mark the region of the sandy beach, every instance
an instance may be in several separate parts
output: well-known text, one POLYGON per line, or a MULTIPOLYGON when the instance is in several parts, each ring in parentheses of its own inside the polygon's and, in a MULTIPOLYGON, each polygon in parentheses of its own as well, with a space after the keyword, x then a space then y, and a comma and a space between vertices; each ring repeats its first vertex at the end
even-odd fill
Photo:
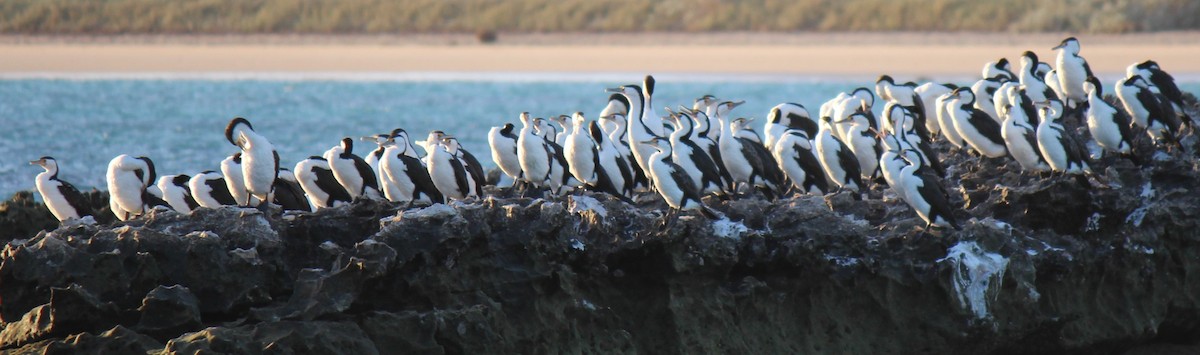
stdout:
MULTIPOLYGON (((724 33, 710 34, 502 34, 496 44, 478 44, 472 35, 355 35, 151 36, 0 36, 0 77, 63 77, 99 73, 136 75, 140 73, 375 73, 426 72, 591 73, 730 74, 808 76, 872 76, 883 73, 912 78, 976 75, 985 62, 1001 57, 1017 58, 1024 50, 1034 50, 1046 61, 1053 61, 1053 48, 1066 34, 1017 35, 1013 34, 786 34, 724 33)), ((1083 44, 1082 53, 1097 73, 1120 74, 1131 63, 1152 58, 1177 75, 1194 76, 1200 73, 1200 32, 1174 32, 1146 34, 1078 36, 1083 44)))

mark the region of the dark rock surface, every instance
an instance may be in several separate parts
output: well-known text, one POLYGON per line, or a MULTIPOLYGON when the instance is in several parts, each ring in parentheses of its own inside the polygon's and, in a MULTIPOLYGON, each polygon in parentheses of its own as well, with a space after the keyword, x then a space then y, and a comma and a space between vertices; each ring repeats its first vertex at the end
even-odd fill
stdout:
POLYGON ((877 187, 868 200, 856 201, 847 194, 800 196, 771 202, 753 198, 708 202, 729 218, 715 221, 686 213, 664 230, 663 205, 652 197, 634 207, 604 196, 587 193, 550 201, 511 197, 408 209, 368 202, 307 214, 264 213, 253 209, 201 209, 187 215, 162 210, 128 223, 72 225, 9 241, 0 256, 0 352, 165 353, 502 353, 855 353, 1096 354, 1151 349, 1194 349, 1200 336, 1200 180, 1195 137, 1184 150, 1158 154, 1139 142, 1141 168, 1122 158, 1106 157, 1092 164, 1098 175, 1086 186, 1076 179, 1022 174, 1013 162, 980 160, 955 151, 943 154, 954 172, 947 181, 964 230, 923 230, 923 222, 891 193, 877 187))

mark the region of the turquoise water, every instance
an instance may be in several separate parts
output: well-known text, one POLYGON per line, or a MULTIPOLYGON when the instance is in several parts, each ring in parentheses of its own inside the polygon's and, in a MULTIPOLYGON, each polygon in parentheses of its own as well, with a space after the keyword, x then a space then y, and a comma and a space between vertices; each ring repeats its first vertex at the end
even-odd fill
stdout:
MULTIPOLYGON (((0 196, 34 188, 34 177, 42 170, 26 163, 46 154, 59 160, 62 178, 84 189, 103 186, 107 162, 118 154, 145 155, 155 160, 160 175, 218 170, 220 160, 236 151, 222 136, 226 123, 235 116, 247 117, 259 132, 272 140, 281 156, 283 167, 291 168, 300 159, 323 153, 342 138, 387 132, 398 127, 407 129, 414 138, 421 139, 431 130, 440 129, 458 137, 465 147, 491 165, 486 139, 489 127, 517 121, 517 114, 526 110, 539 117, 582 111, 593 120, 607 102, 606 87, 640 83, 640 76, 630 76, 627 81, 585 80, 559 81, 445 80, 381 81, 357 80, 315 80, 89 79, 85 80, 23 79, 0 80, 0 196)), ((697 81, 673 82, 660 78, 655 95, 655 107, 687 105, 701 95, 712 94, 722 98, 748 101, 734 112, 737 116, 763 118, 770 107, 782 102, 799 102, 815 113, 821 102, 841 92, 871 82, 823 79, 784 81, 697 81)), ((355 152, 363 155, 375 145, 357 144, 355 152)), ((1200 82, 1182 85, 1186 91, 1200 92, 1200 82)))

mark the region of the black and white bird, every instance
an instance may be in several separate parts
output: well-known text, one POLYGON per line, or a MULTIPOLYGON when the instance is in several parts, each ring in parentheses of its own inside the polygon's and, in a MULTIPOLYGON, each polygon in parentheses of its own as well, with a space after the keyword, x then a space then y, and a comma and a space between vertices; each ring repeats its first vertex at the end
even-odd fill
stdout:
POLYGON ((1027 96, 1031 99, 1031 102, 1041 102, 1053 99, 1058 99, 1058 95, 1048 86, 1045 80, 1045 74, 1039 74, 1038 69, 1039 63, 1037 55, 1031 51, 1025 51, 1020 60, 1020 68, 1018 73, 1018 80, 1024 88, 1027 96))
POLYGON ((677 113, 672 112, 667 118, 668 122, 673 124, 675 128, 668 139, 672 149, 671 154, 672 161, 686 172, 697 191, 702 195, 712 193, 724 195, 725 182, 723 181, 718 168, 708 155, 701 147, 691 140, 693 134, 695 121, 689 112, 683 111, 677 113))
POLYGON ((375 143, 377 147, 365 156, 363 158, 371 168, 374 171, 378 171, 378 165, 385 149, 383 145, 389 136, 388 134, 379 134, 372 136, 367 136, 361 137, 361 140, 375 143))
MULTIPOLYGON (((718 105, 723 102, 719 100, 713 95, 707 94, 694 100, 692 110, 695 112, 703 112, 708 121, 707 125, 708 129, 701 129, 699 130, 707 132, 709 137, 715 141, 719 139, 720 133, 723 129, 717 119, 716 112, 718 105)), ((696 126, 703 127, 701 124, 696 126)))
POLYGON ((745 183, 751 188, 759 187, 768 199, 774 199, 778 194, 782 186, 783 175, 770 153, 761 144, 750 139, 738 136, 738 132, 745 126, 747 121, 743 118, 738 118, 727 124, 724 123, 725 119, 721 117, 722 126, 725 126, 718 141, 723 161, 732 178, 735 194, 737 183, 745 183))
POLYGON ((605 107, 598 115, 599 123, 606 136, 612 137, 616 131, 624 129, 624 124, 616 120, 606 119, 606 116, 610 118, 615 115, 619 115, 623 117, 628 115, 630 107, 629 100, 623 94, 617 93, 613 93, 609 95, 609 100, 605 107))
POLYGON ((280 168, 278 174, 272 196, 272 202, 280 207, 285 211, 300 211, 311 212, 313 208, 297 178, 291 170, 280 168))
POLYGON ((59 178, 59 167, 57 161, 52 157, 45 156, 30 162, 31 165, 38 165, 45 170, 36 176, 36 187, 44 203, 54 216, 61 222, 93 215, 93 210, 83 195, 71 184, 59 178))
POLYGON ((548 150, 549 164, 548 185, 552 193, 557 194, 561 194, 567 192, 569 188, 578 187, 582 185, 569 171, 569 164, 566 159, 564 148, 550 139, 550 137, 554 132, 550 125, 545 120, 539 119, 534 119, 533 125, 535 134, 543 138, 545 146, 548 150))
POLYGON ((353 152, 353 138, 342 138, 341 143, 324 152, 323 157, 328 163, 338 183, 342 185, 350 195, 352 200, 365 199, 377 200, 382 198, 377 179, 377 175, 364 160, 353 152))
POLYGON ((956 148, 961 149, 968 145, 959 134, 955 125, 951 111, 957 109, 956 103, 957 101, 952 91, 944 94, 935 99, 935 111, 941 137, 956 148))
POLYGON ((1004 81, 992 95, 992 106, 996 112, 998 121, 1002 126, 1008 112, 1012 107, 1012 90, 1021 88, 1020 83, 1016 81, 1004 81))
MULTIPOLYGON (((225 136, 230 143, 240 148, 242 153, 242 161, 241 168, 244 181, 244 187, 248 194, 258 199, 261 205, 267 203, 276 179, 279 167, 279 157, 273 146, 267 138, 255 132, 249 121, 241 117, 237 117, 230 121, 225 130, 225 136)), ((246 200, 243 206, 248 206, 250 201, 246 200)))
MULTIPOLYGON (((642 143, 662 135, 662 123, 660 118, 657 122, 648 122, 643 119, 646 111, 654 111, 646 107, 646 91, 636 85, 627 85, 607 90, 611 92, 621 93, 630 103, 629 113, 626 117, 627 138, 637 167, 641 168, 648 166, 649 156, 655 152, 655 148, 642 143)), ((646 176, 649 180, 651 176, 647 172, 646 176)))
POLYGON ((834 132, 840 140, 844 141, 848 140, 848 136, 847 132, 850 128, 849 122, 844 119, 855 113, 862 113, 868 117, 868 123, 870 128, 877 130, 879 129, 879 124, 873 114, 873 109, 875 97, 872 91, 864 87, 859 87, 846 94, 839 94, 840 99, 834 107, 832 118, 834 132))
MULTIPOLYGON (((548 119, 550 121, 557 124, 562 130, 556 129, 552 131, 553 141, 560 146, 565 146, 566 141, 569 137, 573 130, 570 124, 570 116, 564 115, 559 115, 557 116, 553 116, 548 119)), ((554 128, 553 125, 547 125, 551 128, 554 128)))
POLYGON ((1135 75, 1117 83, 1116 88, 1117 96, 1132 119, 1139 126, 1145 128, 1150 136, 1157 141, 1173 145, 1178 145, 1179 130, 1182 124, 1179 118, 1174 112, 1170 102, 1162 95, 1155 92, 1147 81, 1139 75, 1135 75))
POLYGON ((882 149, 877 138, 878 132, 869 126, 867 116, 861 113, 855 113, 835 123, 850 127, 846 131, 845 144, 855 156, 864 180, 877 179, 879 171, 878 166, 882 149))
POLYGON ((552 157, 550 149, 545 139, 535 133, 535 119, 530 117, 529 112, 521 112, 520 117, 522 128, 518 136, 518 160, 523 174, 523 179, 533 187, 545 187, 549 183, 552 157))
POLYGON ((1094 75, 1086 60, 1079 55, 1080 49, 1080 43, 1074 36, 1065 39, 1052 50, 1058 50, 1055 62, 1055 71, 1058 77, 1061 89, 1066 98, 1059 98, 1065 101, 1068 107, 1076 107, 1086 102, 1087 98, 1083 90, 1083 84, 1086 79, 1094 75))
POLYGON ((415 149, 405 131, 401 129, 395 129, 385 144, 385 153, 380 163, 380 169, 384 177, 381 183, 387 186, 384 190, 389 201, 400 203, 412 203, 418 201, 432 204, 445 202, 444 196, 434 183, 424 162, 409 151, 415 149))
POLYGON ((1087 110, 1085 115, 1088 128, 1091 135, 1098 145, 1106 150, 1125 155, 1131 154, 1133 135, 1131 131, 1129 118, 1126 114, 1102 99, 1102 87, 1098 78, 1091 75, 1083 84, 1082 88, 1087 96, 1087 110))
POLYGON ((245 180, 242 165, 242 152, 238 151, 224 159, 220 164, 220 169, 229 194, 235 199, 233 205, 240 206, 247 206, 251 205, 251 197, 245 186, 245 180))
POLYGON ((986 63, 982 70, 982 79, 1001 77, 1007 77, 1008 80, 1016 80, 1016 76, 1012 71, 1011 65, 1007 58, 999 58, 998 60, 986 63))
POLYGON ((925 126, 930 135, 931 142, 934 135, 941 134, 941 126, 938 120, 938 112, 940 108, 937 103, 938 98, 951 92, 958 87, 953 84, 945 84, 932 82, 928 82, 917 87, 914 91, 921 99, 926 115, 925 126))
POLYGON ((596 181, 595 190, 608 193, 626 202, 632 202, 631 198, 634 192, 634 175, 627 159, 617 148, 605 133, 597 121, 593 121, 588 124, 588 132, 595 147, 593 163, 596 167, 596 181))
POLYGON ((1047 95, 1047 97, 1053 98, 1059 100, 1066 98, 1067 96, 1062 87, 1062 82, 1057 70, 1049 70, 1042 79, 1045 84, 1054 95, 1047 95))
POLYGON ((781 170, 791 182, 796 191, 811 194, 824 194, 828 192, 829 188, 825 173, 816 157, 817 153, 806 131, 799 128, 789 128, 781 134, 772 151, 773 155, 781 170))
POLYGON ((902 183, 901 178, 902 169, 908 165, 902 154, 903 150, 901 141, 893 134, 885 134, 880 140, 883 147, 883 152, 880 157, 880 166, 881 174, 891 190, 896 193, 900 199, 904 199, 905 188, 902 183))
POLYGON ((726 190, 732 190, 731 183, 732 179, 724 165, 720 152, 720 148, 717 142, 719 135, 716 127, 712 125, 713 120, 704 111, 693 108, 690 112, 681 106, 681 111, 687 111, 694 120, 695 124, 692 136, 688 138, 697 145, 701 151, 707 154, 710 159, 717 167, 722 180, 726 185, 726 190))
POLYGON ((645 75, 641 88, 643 92, 644 102, 642 106, 642 114, 640 119, 656 137, 666 137, 665 125, 655 109, 653 103, 653 97, 656 85, 656 81, 652 75, 645 75))
POLYGON ((150 207, 158 204, 161 200, 148 193, 146 189, 157 179, 153 163, 149 158, 143 156, 135 158, 128 155, 122 154, 111 160, 108 166, 106 177, 107 186, 110 196, 110 209, 119 220, 124 221, 141 215, 150 207))
POLYGON ((1073 136, 1067 132, 1059 121, 1064 111, 1063 104, 1057 100, 1051 100, 1046 102, 1038 103, 1039 109, 1040 121, 1037 131, 1037 138, 1039 149, 1053 171, 1074 175, 1091 172, 1086 160, 1086 154, 1073 136))
POLYGON ((582 112, 575 112, 572 116, 572 121, 573 132, 568 136, 564 150, 570 174, 580 181, 590 190, 606 193, 628 202, 632 202, 628 197, 633 193, 631 189, 627 191, 625 182, 632 180, 632 173, 628 169, 623 157, 620 157, 600 128, 598 122, 589 122, 582 112), (600 147, 601 142, 605 144, 604 149, 600 147))
POLYGON ((1053 69, 1049 63, 1039 61, 1036 66, 1035 71, 1035 75, 1041 78, 1044 78, 1050 75, 1053 69))
POLYGON ((218 172, 209 170, 195 175, 190 179, 188 184, 190 192, 193 198, 200 207, 211 208, 219 208, 222 206, 233 206, 238 204, 231 194, 223 174, 218 172))
POLYGON ((827 177, 841 189, 855 192, 854 196, 860 199, 864 187, 860 165, 855 155, 851 152, 850 148, 834 135, 830 117, 822 117, 819 131, 814 143, 818 153, 817 157, 827 177))
POLYGON ((441 135, 442 142, 427 141, 425 146, 429 149, 427 160, 429 174, 438 190, 448 199, 461 200, 476 196, 476 190, 472 183, 470 174, 466 170, 462 162, 449 151, 444 140, 450 136, 441 135))
POLYGON ((472 188, 472 196, 483 196, 483 187, 486 183, 486 175, 480 162, 475 156, 464 148, 462 146, 456 137, 448 137, 443 137, 443 145, 447 151, 457 159, 462 164, 468 175, 469 181, 472 188))
POLYGON ((992 158, 1003 158, 1007 153, 1004 140, 1001 134, 1001 126, 989 116, 974 106, 975 97, 970 88, 963 87, 955 90, 952 94, 955 100, 949 110, 958 134, 977 152, 984 156, 992 158))
POLYGON ((1137 75, 1147 80, 1159 89, 1160 93, 1164 96, 1171 102, 1176 113, 1185 124, 1191 125, 1193 119, 1184 111, 1185 105, 1181 92, 1172 76, 1160 68, 1157 62, 1152 60, 1148 60, 1143 62, 1130 65, 1127 69, 1127 77, 1131 77, 1137 75))
POLYGON ((764 130, 764 144, 769 149, 773 149, 776 143, 786 130, 791 129, 798 129, 802 130, 810 137, 816 135, 818 128, 817 122, 812 119, 808 111, 803 105, 795 103, 781 103, 772 108, 768 115, 764 130))
POLYGON ((517 143, 517 132, 514 132, 514 125, 510 123, 506 123, 502 126, 496 127, 492 127, 488 135, 488 140, 493 161, 499 168, 503 174, 514 181, 519 181, 522 177, 522 173, 518 156, 517 143))
POLYGON ((563 146, 565 157, 568 163, 568 169, 573 176, 586 185, 595 187, 598 183, 598 167, 596 162, 597 154, 596 144, 587 130, 587 120, 582 112, 575 112, 572 116, 572 130, 567 136, 563 146))
POLYGON ((1037 138, 1037 130, 1030 120, 1025 109, 1019 108, 1026 106, 1032 107, 1032 103, 1028 102, 1028 98, 1023 94, 1019 88, 1010 88, 1007 94, 1010 98, 1010 108, 1006 110, 1005 118, 1001 128, 1001 133, 1010 156, 1012 156, 1025 171, 1040 172, 1050 171, 1050 167, 1041 152, 1037 138))
MULTIPOLYGON (((915 128, 916 122, 911 114, 906 110, 901 107, 892 109, 898 118, 896 121, 896 131, 891 135, 898 141, 899 149, 907 149, 912 150, 918 154, 922 161, 923 165, 930 168, 939 176, 945 176, 946 170, 939 156, 938 150, 934 148, 928 140, 924 140, 917 132, 915 128)), ((886 146, 883 146, 884 150, 886 150, 886 146)))
POLYGON ((655 189, 673 211, 698 210, 711 218, 716 218, 702 202, 700 194, 692 185, 691 179, 684 170, 671 160, 671 147, 665 138, 657 137, 650 140, 638 143, 652 147, 657 151, 651 155, 649 169, 655 189))
POLYGON ((191 177, 182 173, 177 175, 166 175, 158 178, 156 185, 161 194, 161 198, 174 210, 181 213, 189 213, 200 205, 192 196, 189 185, 191 177))
POLYGON ((649 179, 646 172, 638 163, 632 152, 630 145, 627 139, 628 131, 625 127, 627 122, 623 114, 612 114, 600 117, 602 122, 610 122, 615 129, 607 133, 608 139, 616 150, 616 156, 623 158, 632 174, 632 180, 627 183, 631 189, 645 188, 649 189, 649 179))
POLYGON ((335 207, 351 203, 352 199, 350 194, 336 179, 330 166, 325 158, 318 156, 312 156, 298 162, 294 168, 294 173, 297 180, 314 210, 324 208, 335 207))
POLYGON ((971 90, 975 97, 974 107, 985 113, 998 124, 1002 122, 1001 118, 994 103, 994 97, 1008 79, 1001 77, 997 78, 982 79, 972 85, 971 90))
MULTIPOLYGON (((708 135, 716 144, 708 148, 709 155, 718 166, 719 171, 723 179, 727 182, 729 191, 735 192, 735 182, 724 160, 721 144, 721 137, 729 130, 730 114, 736 108, 744 104, 746 101, 724 101, 708 106, 705 115, 710 115, 707 111, 711 111, 711 116, 709 116, 709 121, 716 125, 710 129, 712 130, 708 135)), ((731 135, 737 137, 736 131, 731 135)))
MULTIPOLYGON (((917 125, 914 126, 918 135, 927 140, 931 137, 926 125, 927 114, 923 99, 916 93, 917 85, 912 82, 900 84, 896 84, 893 78, 887 75, 883 75, 876 81, 876 92, 877 96, 889 103, 899 105, 903 107, 911 113, 917 125)), ((890 128, 891 122, 885 120, 880 123, 880 128, 886 131, 890 128)))
POLYGON ((900 185, 904 191, 901 196, 927 224, 927 229, 933 226, 945 228, 950 227, 961 230, 953 215, 953 210, 949 201, 949 195, 939 179, 931 173, 927 172, 919 162, 914 151, 903 151, 902 156, 909 163, 901 171, 899 179, 900 185))

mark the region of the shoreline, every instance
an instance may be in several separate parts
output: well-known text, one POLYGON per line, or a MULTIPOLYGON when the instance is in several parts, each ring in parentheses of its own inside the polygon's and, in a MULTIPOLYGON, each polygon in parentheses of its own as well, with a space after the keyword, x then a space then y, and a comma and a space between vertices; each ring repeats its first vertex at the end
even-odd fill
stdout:
MULTIPOLYGON (((872 78, 884 73, 909 79, 976 76, 983 64, 1001 57, 1014 59, 1026 50, 1035 50, 1047 63, 1053 61, 1052 47, 1067 34, 948 33, 660 33, 650 34, 609 33, 603 34, 501 34, 498 44, 477 44, 473 34, 365 35, 165 35, 75 36, 0 35, 0 50, 7 58, 0 62, 0 78, 46 77, 67 78, 108 75, 142 77, 148 74, 239 76, 302 74, 316 77, 381 75, 387 77, 451 73, 465 78, 483 73, 602 75, 649 73, 684 76, 701 75, 726 76, 872 78)), ((1152 58, 1170 72, 1184 77, 1200 75, 1200 31, 1118 35, 1081 35, 1082 53, 1095 72, 1103 76, 1121 75, 1129 64, 1152 58)))
POLYGON ((831 43, 910 45, 968 45, 982 42, 992 45, 1036 45, 1049 43, 1049 48, 1065 37, 1075 36, 1090 44, 1113 45, 1121 44, 1200 45, 1200 31, 1166 31, 1120 34, 1078 34, 1066 32, 1024 33, 992 32, 701 32, 691 33, 685 32, 521 33, 498 33, 498 41, 491 44, 480 44, 473 33, 393 33, 377 34, 329 33, 193 34, 102 34, 94 35, 66 34, 56 35, 38 34, 0 33, 0 44, 7 45, 71 44, 90 45, 134 44, 241 45, 408 45, 485 46, 534 45, 560 46, 565 45, 625 45, 648 46, 673 45, 718 45, 734 43, 738 45, 827 45, 831 43))

